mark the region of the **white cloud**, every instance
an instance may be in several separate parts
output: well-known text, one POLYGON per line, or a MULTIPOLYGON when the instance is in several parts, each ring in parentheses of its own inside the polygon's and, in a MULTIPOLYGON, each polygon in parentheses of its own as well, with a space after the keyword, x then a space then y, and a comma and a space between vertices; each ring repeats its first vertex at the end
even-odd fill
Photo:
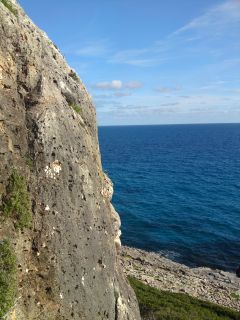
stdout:
POLYGON ((176 31, 172 34, 173 36, 178 35, 187 31, 198 30, 203 29, 207 29, 208 32, 211 32, 213 28, 216 31, 226 27, 226 25, 232 25, 240 22, 240 0, 229 0, 217 6, 213 7, 206 13, 194 19, 184 26, 176 31))
POLYGON ((145 48, 141 49, 136 49, 122 50, 116 53, 115 54, 110 61, 111 62, 122 63, 126 63, 126 61, 128 61, 135 60, 137 56, 138 57, 139 57, 149 52, 149 49, 145 48))
POLYGON ((119 59, 114 58, 110 61, 112 62, 122 64, 126 64, 138 67, 149 67, 154 66, 160 63, 157 61, 159 60, 150 58, 141 59, 136 57, 135 59, 117 60, 119 59))
POLYGON ((128 89, 132 90, 140 88, 143 86, 143 83, 139 81, 132 81, 124 83, 120 80, 111 80, 113 81, 109 81, 99 82, 91 86, 96 89, 109 90, 115 90, 128 89))
POLYGON ((143 87, 143 83, 139 81, 130 81, 132 82, 128 82, 124 84, 124 88, 133 89, 137 89, 143 87))
POLYGON ((170 87, 163 86, 155 88, 155 91, 159 93, 165 93, 163 94, 170 93, 171 93, 181 90, 181 87, 180 86, 170 87))
POLYGON ((85 56, 92 57, 103 56, 107 54, 109 50, 107 41, 104 39, 105 40, 101 40, 89 42, 84 46, 74 51, 73 53, 79 56, 85 56))
POLYGON ((235 95, 226 95, 224 91, 220 94, 192 94, 185 96, 174 96, 169 97, 157 95, 145 95, 137 96, 128 100, 128 104, 113 103, 113 101, 109 101, 108 106, 113 106, 114 111, 119 108, 124 112, 130 113, 135 112, 144 112, 150 114, 152 109, 156 110, 157 109, 161 110, 161 112, 169 112, 180 113, 193 112, 197 110, 202 112, 211 111, 224 112, 229 109, 234 107, 240 110, 239 99, 239 94, 237 91, 235 95))
POLYGON ((110 63, 125 64, 141 67, 151 67, 186 57, 192 57, 195 59, 199 57, 202 59, 205 55, 209 60, 209 56, 216 57, 222 57, 224 52, 234 52, 238 53, 240 48, 239 40, 240 18, 240 0, 228 0, 219 5, 212 7, 202 15, 193 19, 174 32, 173 32, 164 38, 154 42, 153 44, 148 47, 142 48, 135 48, 126 50, 122 50, 114 54, 109 61, 110 63), (232 41, 227 45, 224 44, 229 41, 232 41))
POLYGON ((77 50, 76 53, 77 55, 84 56, 98 56, 103 54, 104 53, 105 53, 104 49, 102 47, 98 47, 89 45, 89 46, 84 47, 77 50))
POLYGON ((110 82, 106 82, 108 81, 103 82, 99 82, 93 85, 92 87, 97 89, 110 90, 118 90, 122 88, 123 86, 123 84, 121 80, 113 80, 110 82))
POLYGON ((113 97, 112 96, 108 94, 94 94, 93 97, 95 99, 105 99, 113 97))
POLYGON ((228 91, 233 93, 237 94, 240 94, 240 88, 234 88, 228 91))
POLYGON ((152 49, 151 47, 149 48, 138 49, 124 50, 120 51, 114 54, 112 58, 108 61, 111 63, 124 64, 132 65, 133 66, 146 67, 153 66, 157 64, 158 64, 158 60, 154 57, 151 57, 152 53, 152 49))
POLYGON ((124 97, 130 96, 133 94, 130 92, 115 92, 115 94, 114 95, 119 98, 124 97))
POLYGON ((101 120, 107 124, 130 124, 179 123, 193 123, 216 122, 237 122, 240 118, 240 114, 239 95, 229 95, 226 99, 226 95, 223 93, 218 95, 192 94, 188 96, 182 96, 167 98, 165 96, 153 95, 151 96, 147 95, 128 100, 128 103, 117 103, 110 102, 107 104, 97 105, 97 113, 101 120), (225 118, 227 114, 229 118, 225 118))

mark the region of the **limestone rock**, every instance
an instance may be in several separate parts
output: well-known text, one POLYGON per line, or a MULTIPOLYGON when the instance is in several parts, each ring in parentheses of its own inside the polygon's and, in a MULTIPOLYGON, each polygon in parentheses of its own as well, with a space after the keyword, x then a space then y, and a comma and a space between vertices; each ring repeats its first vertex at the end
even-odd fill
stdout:
POLYGON ((135 296, 128 284, 119 265, 116 247, 120 247, 119 232, 120 220, 110 202, 113 190, 110 179, 106 177, 102 170, 97 134, 95 111, 91 98, 83 84, 72 69, 68 66, 60 52, 44 33, 35 26, 15 1, 10 2, 15 12, 10 11, 0 0, 0 205, 5 194, 12 169, 16 168, 26 180, 32 200, 33 224, 32 229, 17 230, 10 219, 0 221, 0 239, 10 238, 17 256, 18 270, 18 293, 14 307, 8 318, 22 320, 58 320, 83 319, 138 320, 140 317, 135 296))

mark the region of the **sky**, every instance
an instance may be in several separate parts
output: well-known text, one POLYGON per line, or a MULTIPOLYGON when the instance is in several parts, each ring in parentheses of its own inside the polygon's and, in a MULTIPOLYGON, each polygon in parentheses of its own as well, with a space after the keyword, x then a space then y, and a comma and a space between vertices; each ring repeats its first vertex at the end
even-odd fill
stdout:
POLYGON ((35 23, 42 28, 59 48, 68 62, 77 72, 89 91, 96 106, 98 125, 168 124, 195 123, 223 123, 240 122, 240 0, 167 0, 70 0, 66 1, 52 0, 19 0, 20 4, 35 23))

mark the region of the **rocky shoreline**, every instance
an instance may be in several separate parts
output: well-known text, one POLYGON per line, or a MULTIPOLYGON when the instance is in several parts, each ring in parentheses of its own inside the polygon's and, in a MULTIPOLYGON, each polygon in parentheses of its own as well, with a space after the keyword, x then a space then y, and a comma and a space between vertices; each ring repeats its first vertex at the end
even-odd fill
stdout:
POLYGON ((132 276, 149 285, 165 291, 185 293, 190 295, 190 296, 231 308, 240 311, 240 278, 237 278, 235 274, 219 270, 215 270, 203 267, 197 268, 190 268, 184 265, 172 261, 156 253, 148 252, 139 249, 123 246, 121 251, 120 258, 124 273, 128 276, 132 276))

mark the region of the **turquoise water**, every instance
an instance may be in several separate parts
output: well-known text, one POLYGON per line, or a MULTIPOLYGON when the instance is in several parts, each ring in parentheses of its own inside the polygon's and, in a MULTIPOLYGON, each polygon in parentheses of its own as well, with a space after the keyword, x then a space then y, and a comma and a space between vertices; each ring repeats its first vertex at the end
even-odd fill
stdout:
POLYGON ((186 125, 99 127, 99 137, 103 166, 113 181, 115 191, 113 202, 122 219, 122 240, 124 244, 149 250, 159 252, 172 259, 190 266, 206 266, 234 271, 240 264, 240 124, 215 124, 213 125, 186 125))

